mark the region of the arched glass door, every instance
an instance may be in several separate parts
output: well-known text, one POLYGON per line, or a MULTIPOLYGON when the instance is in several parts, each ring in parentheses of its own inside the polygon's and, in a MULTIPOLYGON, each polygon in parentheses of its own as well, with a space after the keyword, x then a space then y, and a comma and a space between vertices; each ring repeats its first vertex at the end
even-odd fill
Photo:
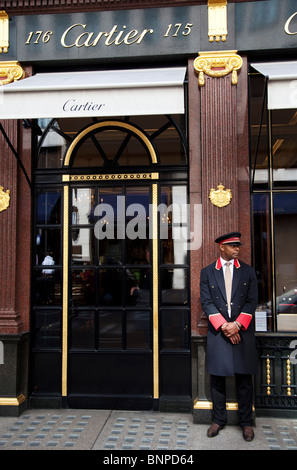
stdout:
POLYGON ((159 116, 79 123, 75 120, 55 120, 47 124, 40 139, 36 175, 36 252, 34 268, 33 309, 32 321, 34 333, 32 356, 31 400, 62 396, 62 404, 69 407, 139 409, 159 408, 160 402, 190 404, 190 322, 189 269, 186 242, 176 235, 187 231, 188 219, 182 208, 187 206, 187 182, 185 146, 181 129, 171 117, 159 116), (52 266, 44 266, 51 258, 52 266))

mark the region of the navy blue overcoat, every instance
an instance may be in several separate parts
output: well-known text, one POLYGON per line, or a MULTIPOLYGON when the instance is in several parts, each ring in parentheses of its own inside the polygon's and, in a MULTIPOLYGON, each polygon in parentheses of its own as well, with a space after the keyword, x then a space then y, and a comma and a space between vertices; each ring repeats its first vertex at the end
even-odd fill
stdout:
POLYGON ((223 271, 219 260, 201 270, 200 287, 200 297, 203 310, 208 318, 207 353, 207 370, 210 374, 222 376, 232 376, 235 374, 255 374, 257 371, 257 353, 255 345, 254 327, 252 318, 257 307, 258 295, 257 281, 254 269, 250 266, 236 259, 233 271, 233 276, 231 302, 231 317, 229 317, 226 299, 226 295, 223 271), (230 340, 225 336, 219 327, 226 321, 234 321, 237 320, 243 325, 239 333, 241 338, 239 344, 233 345, 230 340))

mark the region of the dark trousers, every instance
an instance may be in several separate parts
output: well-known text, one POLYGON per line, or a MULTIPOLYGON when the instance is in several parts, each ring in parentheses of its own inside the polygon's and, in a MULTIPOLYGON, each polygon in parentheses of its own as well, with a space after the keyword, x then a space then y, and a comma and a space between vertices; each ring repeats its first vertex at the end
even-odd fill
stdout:
MULTIPOLYGON (((253 391, 253 379, 252 375, 240 374, 235 374, 235 378, 238 402, 239 424, 242 427, 252 425, 252 421, 253 391)), ((211 393, 213 405, 213 421, 222 426, 227 423, 226 398, 226 377, 211 375, 211 393)))

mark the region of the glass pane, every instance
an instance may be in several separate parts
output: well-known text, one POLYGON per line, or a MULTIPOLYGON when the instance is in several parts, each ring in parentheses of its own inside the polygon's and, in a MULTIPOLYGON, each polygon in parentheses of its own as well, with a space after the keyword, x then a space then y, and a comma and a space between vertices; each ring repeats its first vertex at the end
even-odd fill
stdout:
POLYGON ((104 311, 99 311, 99 349, 122 349, 122 311, 106 311, 102 310, 104 311))
POLYGON ((149 236, 149 205, 150 201, 149 188, 147 187, 128 187, 126 193, 126 237, 131 241, 135 240, 138 245, 140 240, 147 240, 149 236))
POLYGON ((61 310, 38 310, 34 312, 34 347, 39 348, 61 348, 61 310))
POLYGON ((187 261, 187 250, 188 228, 187 195, 187 190, 186 186, 165 186, 161 188, 161 204, 159 205, 160 215, 160 228, 161 248, 161 264, 185 264, 187 261))
POLYGON ((256 318, 255 327, 256 331, 272 331, 273 327, 271 302, 272 296, 271 273, 272 272, 271 259, 271 241, 270 220, 270 198, 269 194, 253 194, 253 213, 254 235, 253 245, 254 247, 254 265, 258 281, 258 305, 255 317, 256 318))
POLYGON ((265 78, 261 75, 251 75, 250 80, 250 126, 251 136, 250 140, 251 150, 251 157, 252 181, 257 188, 258 189, 263 188, 267 189, 269 177, 269 153, 268 144, 267 121, 266 99, 264 95, 265 89, 265 78), (263 97, 264 99, 264 109, 263 106, 263 97))
POLYGON ((45 190, 41 189, 37 191, 37 195, 36 199, 37 203, 36 212, 36 224, 61 224, 61 192, 59 189, 53 190, 45 190))
POLYGON ((278 331, 297 331, 297 246, 296 242, 297 224, 297 194, 288 193, 286 194, 274 194, 274 201, 275 240, 275 262, 276 284, 276 307, 278 316, 277 321, 278 331))
POLYGON ((81 305, 87 306, 95 305, 96 294, 95 289, 95 269, 78 269, 71 271, 71 289, 72 301, 74 306, 81 305))
POLYGON ((95 192, 94 188, 81 188, 77 187, 72 189, 72 212, 71 223, 74 225, 86 225, 93 224, 94 222, 95 196, 95 192))
POLYGON ((126 239, 126 250, 127 264, 136 265, 146 265, 150 263, 150 255, 149 242, 147 239, 143 240, 135 239, 137 240, 132 240, 126 239))
POLYGON ((72 258, 72 264, 77 264, 92 265, 96 263, 95 245, 94 228, 77 228, 71 230, 71 236, 72 258))
POLYGON ((47 266, 43 269, 37 269, 34 274, 35 279, 34 281, 34 285, 35 305, 61 305, 62 301, 61 276, 60 270, 56 270, 52 269, 52 266, 47 266))
MULTIPOLYGON (((35 265, 42 265, 51 266, 61 264, 61 229, 37 229, 36 233, 35 242, 35 265)), ((44 272, 50 275, 52 268, 48 267, 44 272)))
POLYGON ((288 110, 276 110, 272 111, 272 144, 273 166, 273 181, 275 187, 296 187, 297 183, 297 111, 290 109, 288 110))
POLYGON ((123 281, 123 270, 120 268, 107 268, 105 269, 99 269, 98 272, 99 275, 98 288, 99 301, 101 305, 110 305, 108 306, 122 305, 123 281))
POLYGON ((124 217, 122 213, 125 209, 124 202, 125 198, 122 194, 122 189, 118 187, 113 188, 100 188, 99 195, 99 203, 96 207, 95 214, 96 218, 95 233, 96 242, 99 247, 99 264, 120 264, 122 261, 122 240, 125 234, 124 225, 124 217), (124 234, 121 236, 121 231, 124 234))
POLYGON ((43 134, 39 139, 41 143, 41 146, 38 157, 38 168, 60 168, 62 165, 67 143, 66 139, 59 133, 60 129, 58 123, 53 121, 53 125, 44 133, 46 128, 52 119, 39 119, 38 124, 43 134))
POLYGON ((126 349, 150 349, 150 312, 143 310, 135 310, 126 312, 126 349))
POLYGON ((162 349, 189 349, 189 312, 186 310, 162 310, 162 349))
POLYGON ((169 268, 161 270, 161 279, 162 297, 162 301, 163 305, 169 304, 174 305, 186 305, 188 302, 188 295, 187 274, 187 270, 180 268, 169 268))
POLYGON ((91 311, 85 310, 81 311, 76 309, 71 315, 70 320, 70 328, 71 348, 78 349, 94 349, 95 345, 94 339, 95 329, 95 311, 91 311))
POLYGON ((143 165, 149 165, 150 161, 148 149, 141 141, 128 131, 120 129, 106 129, 102 128, 83 139, 77 148, 74 157, 73 167, 89 167, 102 166, 108 168, 117 168, 118 166, 143 165))
POLYGON ((187 160, 186 151, 181 141, 182 140, 176 128, 177 125, 181 133, 185 136, 186 133, 184 128, 185 124, 183 115, 176 115, 172 116, 176 124, 176 126, 174 124, 172 120, 170 120, 165 116, 155 116, 151 126, 147 131, 154 139, 154 142, 158 150, 161 165, 175 165, 186 164, 187 160))
POLYGON ((126 278, 127 292, 130 294, 127 300, 127 305, 133 305, 139 308, 150 307, 151 291, 151 270, 148 268, 137 268, 131 267, 126 273, 126 278))

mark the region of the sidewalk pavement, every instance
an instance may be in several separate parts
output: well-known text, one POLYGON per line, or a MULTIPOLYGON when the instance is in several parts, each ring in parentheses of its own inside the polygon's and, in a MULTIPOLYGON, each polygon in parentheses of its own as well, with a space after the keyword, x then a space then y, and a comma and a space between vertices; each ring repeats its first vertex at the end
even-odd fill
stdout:
POLYGON ((105 451, 103 455, 116 455, 117 451, 131 451, 140 450, 157 452, 188 451, 211 450, 297 450, 297 419, 281 419, 262 417, 256 417, 255 438, 252 442, 245 442, 242 437, 241 429, 233 425, 227 426, 214 438, 209 438, 205 435, 209 425, 203 424, 194 424, 192 414, 145 411, 78 410, 69 409, 55 410, 34 409, 25 411, 19 418, 7 417, 0 417, 0 450, 96 450, 105 451))

